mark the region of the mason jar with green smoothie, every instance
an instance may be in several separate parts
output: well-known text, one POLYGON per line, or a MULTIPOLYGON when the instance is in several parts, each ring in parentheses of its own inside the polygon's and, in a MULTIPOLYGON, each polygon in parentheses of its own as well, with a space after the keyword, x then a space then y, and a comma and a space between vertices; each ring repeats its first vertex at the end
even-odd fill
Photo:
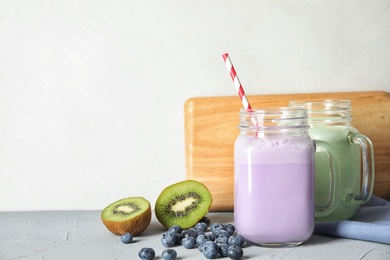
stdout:
MULTIPOLYGON (((293 100, 289 101, 289 106, 306 108, 308 112, 309 134, 312 139, 325 141, 330 144, 337 153, 339 157, 340 168, 339 193, 339 198, 337 207, 331 214, 326 216, 316 217, 316 221, 322 222, 329 221, 345 220, 351 218, 356 212, 360 206, 369 200, 372 194, 373 190, 375 170, 374 169, 374 153, 372 143, 368 137, 362 134, 352 126, 351 108, 351 104, 350 100, 341 100, 337 99, 325 100, 293 100)), ((315 197, 316 205, 324 205, 328 203, 330 195, 329 187, 330 179, 329 158, 327 154, 318 152, 315 156, 315 197)))

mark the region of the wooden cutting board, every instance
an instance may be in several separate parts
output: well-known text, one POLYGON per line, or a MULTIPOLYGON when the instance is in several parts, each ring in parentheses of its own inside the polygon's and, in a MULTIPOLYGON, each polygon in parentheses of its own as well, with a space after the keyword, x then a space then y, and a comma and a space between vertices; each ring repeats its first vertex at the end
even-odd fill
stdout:
MULTIPOLYGON (((185 113, 185 140, 186 162, 186 178, 200 181, 208 187, 214 198, 210 211, 233 211, 233 150, 234 142, 239 132, 237 128, 239 121, 238 113, 241 106, 238 96, 226 96, 224 97, 195 97, 187 100, 184 107, 185 113)), ((376 172, 374 194, 383 198, 390 199, 390 93, 377 91, 369 92, 354 92, 324 93, 247 96, 253 108, 264 106, 286 106, 291 99, 306 98, 349 99, 352 103, 353 126, 370 138, 374 145, 375 167, 376 172)))

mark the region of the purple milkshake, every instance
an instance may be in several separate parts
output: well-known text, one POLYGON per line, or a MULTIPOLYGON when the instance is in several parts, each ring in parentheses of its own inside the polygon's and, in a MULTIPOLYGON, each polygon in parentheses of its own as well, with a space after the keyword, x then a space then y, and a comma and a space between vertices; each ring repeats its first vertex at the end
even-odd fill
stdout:
POLYGON ((293 110, 285 108, 269 109, 262 110, 241 110, 240 115, 241 120, 240 127, 241 132, 236 140, 234 150, 235 187, 234 220, 238 233, 242 235, 252 243, 264 246, 292 246, 299 245, 310 237, 313 231, 315 210, 314 199, 314 157, 315 147, 307 132, 306 110, 293 110))

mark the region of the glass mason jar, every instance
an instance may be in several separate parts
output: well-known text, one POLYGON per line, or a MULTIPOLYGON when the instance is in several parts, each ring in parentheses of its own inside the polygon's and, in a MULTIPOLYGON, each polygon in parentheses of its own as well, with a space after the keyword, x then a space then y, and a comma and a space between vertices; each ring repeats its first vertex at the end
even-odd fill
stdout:
POLYGON ((309 238, 313 232, 315 213, 322 215, 328 214, 333 210, 337 196, 337 174, 338 161, 333 161, 334 153, 332 148, 324 142, 314 143, 308 133, 307 110, 302 108, 280 107, 276 108, 264 108, 252 110, 240 109, 240 118, 239 133, 234 146, 234 221, 237 231, 249 241, 257 245, 278 247, 299 245, 309 238), (328 188, 333 192, 327 206, 315 208, 314 197, 314 155, 316 150, 325 151, 329 156, 328 160, 331 170, 331 182, 328 188))
MULTIPOLYGON (((356 212, 360 205, 368 201, 372 195, 374 182, 374 155, 372 143, 368 137, 362 134, 351 125, 351 104, 350 100, 343 100, 337 99, 329 100, 315 99, 313 100, 291 100, 288 106, 296 108, 306 108, 308 111, 308 122, 311 127, 309 131, 311 138, 326 141, 335 149, 338 155, 340 163, 340 194, 337 208, 329 215, 316 218, 316 221, 330 221, 345 220, 351 218, 356 212)), ((316 188, 315 197, 316 204, 321 204, 325 202, 329 195, 329 191, 326 187, 329 180, 327 171, 329 171, 327 159, 323 154, 319 153, 315 157, 316 188)))

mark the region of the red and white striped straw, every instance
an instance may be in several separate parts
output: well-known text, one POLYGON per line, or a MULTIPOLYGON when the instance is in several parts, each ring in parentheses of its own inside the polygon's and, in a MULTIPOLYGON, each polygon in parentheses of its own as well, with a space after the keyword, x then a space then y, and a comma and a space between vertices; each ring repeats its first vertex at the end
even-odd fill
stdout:
POLYGON ((248 110, 252 110, 251 106, 246 96, 245 92, 239 79, 237 75, 234 67, 232 63, 228 54, 229 53, 226 53, 222 55, 222 56, 225 62, 227 68, 233 81, 235 87, 241 100, 243 107, 248 110))

